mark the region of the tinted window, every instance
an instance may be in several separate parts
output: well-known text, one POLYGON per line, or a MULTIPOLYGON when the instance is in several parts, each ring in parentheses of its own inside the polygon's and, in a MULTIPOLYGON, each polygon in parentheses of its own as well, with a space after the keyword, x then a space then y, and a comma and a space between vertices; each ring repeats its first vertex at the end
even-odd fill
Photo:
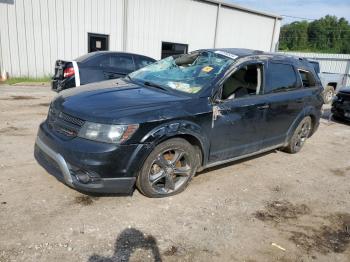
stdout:
POLYGON ((315 86, 315 80, 313 76, 310 72, 303 70, 299 70, 299 73, 302 81, 303 87, 310 87, 315 86))
POLYGON ((97 54, 93 52, 91 53, 89 53, 79 57, 74 60, 77 62, 86 62, 94 56, 97 54))
POLYGON ((297 80, 295 72, 293 66, 287 64, 273 63, 270 62, 268 65, 267 70, 265 93, 277 92, 289 89, 292 89, 296 87, 297 80))
POLYGON ((97 54, 95 55, 90 57, 84 61, 84 63, 86 66, 97 67, 102 67, 109 66, 110 64, 110 55, 105 55, 107 54, 101 55, 102 54, 97 54))
POLYGON ((133 59, 131 55, 113 55, 111 58, 111 67, 112 67, 118 70, 125 71, 125 70, 130 71, 134 71, 135 69, 133 59))
POLYGON ((314 68, 316 73, 319 74, 320 72, 320 67, 318 62, 310 62, 314 68))
POLYGON ((136 67, 138 68, 138 69, 146 66, 155 62, 155 60, 149 58, 137 56, 134 56, 135 60, 136 67))

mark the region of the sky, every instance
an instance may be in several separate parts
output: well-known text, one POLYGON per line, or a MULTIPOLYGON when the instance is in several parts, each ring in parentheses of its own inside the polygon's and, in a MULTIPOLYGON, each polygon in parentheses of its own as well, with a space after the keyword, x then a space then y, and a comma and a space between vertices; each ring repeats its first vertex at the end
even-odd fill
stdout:
MULTIPOLYGON (((280 15, 284 15, 307 18, 313 19, 317 19, 322 17, 328 14, 337 16, 338 18, 343 17, 347 19, 350 23, 350 0, 225 0, 225 2, 231 3, 261 11, 271 12, 280 15)), ((301 20, 301 19, 290 18, 284 17, 283 24, 301 20)))

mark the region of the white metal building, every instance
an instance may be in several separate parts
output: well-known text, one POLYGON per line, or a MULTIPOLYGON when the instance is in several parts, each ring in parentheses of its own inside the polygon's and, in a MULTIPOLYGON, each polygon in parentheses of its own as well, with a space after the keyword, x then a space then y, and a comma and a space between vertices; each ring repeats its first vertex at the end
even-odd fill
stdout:
POLYGON ((54 63, 57 59, 73 59, 90 51, 104 49, 116 51, 124 51, 142 54, 158 59, 172 53, 190 51, 202 48, 225 47, 250 48, 266 51, 274 51, 279 37, 281 16, 266 13, 212 0, 0 0, 0 70, 11 76, 21 76, 40 77, 52 74, 54 63))
POLYGON ((320 65, 320 71, 323 72, 342 74, 344 75, 344 84, 348 86, 350 86, 350 55, 348 54, 337 54, 317 53, 295 52, 280 52, 282 53, 296 56, 301 57, 303 57, 318 61, 320 65))

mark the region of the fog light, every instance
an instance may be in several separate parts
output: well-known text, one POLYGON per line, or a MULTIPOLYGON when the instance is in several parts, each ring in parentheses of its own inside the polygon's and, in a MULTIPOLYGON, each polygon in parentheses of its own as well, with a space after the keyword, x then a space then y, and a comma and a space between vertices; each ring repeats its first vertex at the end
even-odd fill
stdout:
POLYGON ((72 174, 74 175, 79 182, 84 184, 97 182, 101 180, 100 176, 96 173, 92 171, 88 171, 81 169, 75 168, 75 170, 71 169, 72 174))
POLYGON ((91 181, 89 180, 91 180, 89 175, 88 174, 81 171, 78 171, 75 175, 75 176, 79 182, 86 184, 87 183, 91 181))

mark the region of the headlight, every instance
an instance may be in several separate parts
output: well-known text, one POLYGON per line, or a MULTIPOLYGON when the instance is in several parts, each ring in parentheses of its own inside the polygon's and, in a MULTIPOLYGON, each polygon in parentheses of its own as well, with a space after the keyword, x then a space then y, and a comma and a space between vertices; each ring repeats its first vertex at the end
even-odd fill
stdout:
POLYGON ((131 137, 133 133, 138 129, 138 125, 112 125, 95 123, 89 122, 85 122, 83 126, 78 133, 78 137, 101 142, 112 143, 119 143, 124 141, 131 137))

